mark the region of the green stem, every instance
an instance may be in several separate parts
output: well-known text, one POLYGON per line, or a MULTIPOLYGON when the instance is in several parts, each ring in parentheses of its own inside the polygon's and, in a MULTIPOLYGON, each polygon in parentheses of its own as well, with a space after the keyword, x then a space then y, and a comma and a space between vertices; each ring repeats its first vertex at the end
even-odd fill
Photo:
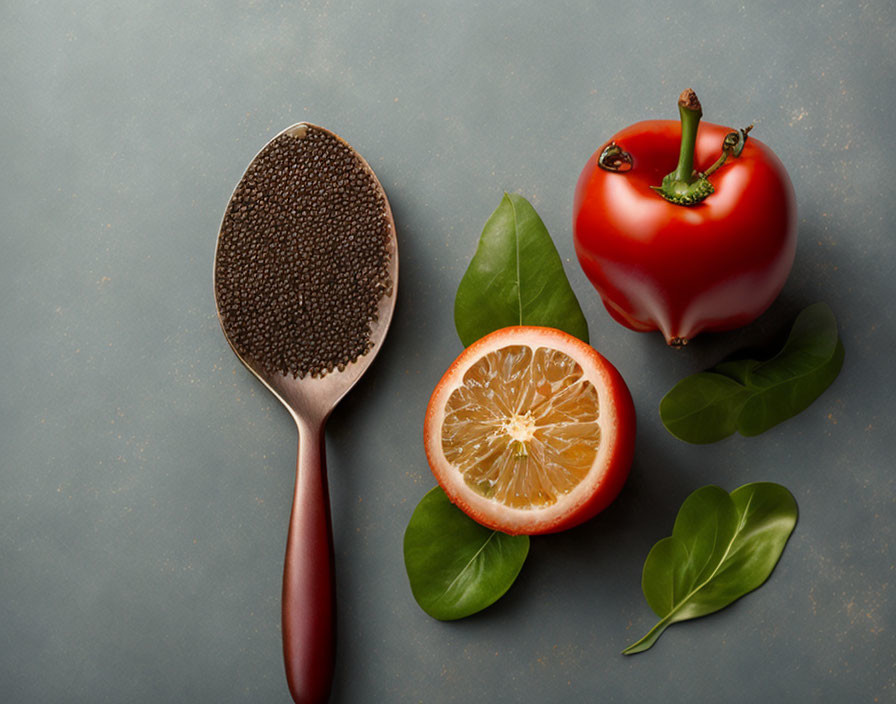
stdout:
POLYGON ((714 188, 706 178, 694 171, 694 155, 699 123, 702 115, 702 108, 698 98, 692 89, 686 89, 680 96, 678 101, 681 123, 681 132, 680 153, 677 168, 663 179, 661 186, 651 187, 667 200, 673 203, 686 206, 695 205, 714 192, 714 188))
POLYGON ((622 654, 629 655, 642 652, 652 647, 669 625, 673 623, 671 618, 671 614, 658 622, 651 630, 640 639, 622 651, 622 654))
POLYGON ((650 187, 668 201, 678 205, 691 206, 698 204, 714 192, 714 187, 707 178, 724 165, 730 156, 739 157, 745 144, 752 125, 737 132, 731 132, 724 138, 721 157, 704 173, 694 171, 694 154, 700 118, 702 117, 702 108, 698 98, 692 89, 686 89, 679 97, 679 108, 681 123, 681 135, 679 160, 676 169, 664 177, 661 186, 650 187))
POLYGON ((681 137, 679 161, 676 170, 670 174, 673 181, 688 186, 696 180, 693 167, 695 146, 699 123, 702 116, 702 108, 693 90, 689 89, 682 93, 678 103, 681 122, 681 137))

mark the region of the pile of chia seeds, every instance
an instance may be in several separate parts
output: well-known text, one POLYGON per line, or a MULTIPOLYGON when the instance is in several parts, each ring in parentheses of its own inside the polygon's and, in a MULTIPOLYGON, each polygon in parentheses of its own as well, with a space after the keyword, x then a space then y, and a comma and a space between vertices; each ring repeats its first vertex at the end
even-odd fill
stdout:
POLYGON ((382 297, 393 293, 389 272, 391 227, 386 203, 374 175, 345 143, 327 131, 308 125, 276 137, 255 159, 235 191, 224 218, 216 254, 215 285, 219 312, 227 337, 243 358, 256 362, 268 373, 277 372, 295 377, 318 376, 343 368, 371 350, 370 330, 382 297))

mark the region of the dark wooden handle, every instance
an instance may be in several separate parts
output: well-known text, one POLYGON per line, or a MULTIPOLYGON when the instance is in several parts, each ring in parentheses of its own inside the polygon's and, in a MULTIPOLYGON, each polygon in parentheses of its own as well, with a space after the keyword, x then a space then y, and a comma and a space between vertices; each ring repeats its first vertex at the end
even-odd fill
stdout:
POLYGON ((300 427, 295 491, 290 521, 284 569, 282 600, 282 629, 286 675, 290 692, 296 704, 317 704, 327 701, 331 685, 335 651, 335 600, 332 540, 327 486, 323 422, 317 427, 300 427))

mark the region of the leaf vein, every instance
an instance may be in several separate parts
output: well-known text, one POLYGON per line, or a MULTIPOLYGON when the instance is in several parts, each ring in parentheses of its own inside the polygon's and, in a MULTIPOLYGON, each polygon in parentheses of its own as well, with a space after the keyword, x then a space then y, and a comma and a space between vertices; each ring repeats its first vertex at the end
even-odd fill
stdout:
POLYGON ((451 590, 461 577, 474 562, 484 550, 489 543, 499 531, 492 531, 488 538, 484 542, 472 557, 468 561, 451 582, 433 602, 437 603, 443 599, 451 590))
POLYGON ((511 210, 513 218, 513 225, 515 246, 516 268, 516 275, 519 326, 523 324, 522 280, 521 273, 519 230, 515 205, 512 200, 508 196, 511 206, 511 210))
POLYGON ((737 540, 743 529, 745 522, 740 522, 727 546, 724 553, 709 576, 701 583, 690 591, 670 612, 666 618, 668 618, 678 611, 696 594, 713 580, 720 570, 721 567, 727 559, 732 547, 737 540))

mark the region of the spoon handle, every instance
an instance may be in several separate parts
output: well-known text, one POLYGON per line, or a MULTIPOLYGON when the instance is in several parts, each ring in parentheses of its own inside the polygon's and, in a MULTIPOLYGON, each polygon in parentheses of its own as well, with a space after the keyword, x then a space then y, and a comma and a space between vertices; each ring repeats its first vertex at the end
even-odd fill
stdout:
POLYGON ((314 704, 326 702, 330 692, 335 650, 335 601, 333 555, 329 501, 327 487, 324 436, 324 422, 314 424, 299 423, 299 442, 295 490, 289 527, 284 570, 282 600, 282 630, 286 675, 291 695, 297 704, 314 704))

